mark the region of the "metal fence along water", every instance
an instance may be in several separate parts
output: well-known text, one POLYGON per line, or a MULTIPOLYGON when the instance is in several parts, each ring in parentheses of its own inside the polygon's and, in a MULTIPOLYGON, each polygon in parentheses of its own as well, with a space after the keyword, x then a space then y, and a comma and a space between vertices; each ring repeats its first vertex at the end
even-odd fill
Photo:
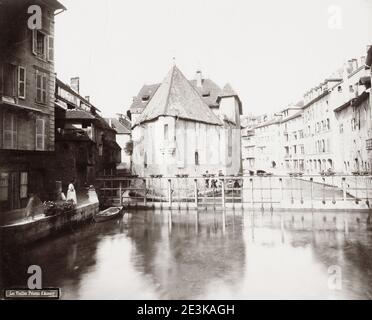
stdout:
POLYGON ((118 205, 129 207, 153 207, 183 209, 199 208, 222 209, 228 208, 235 209, 243 208, 282 209, 309 209, 320 210, 324 209, 349 210, 369 210, 372 196, 372 176, 360 176, 334 175, 330 176, 314 175, 288 176, 267 175, 255 176, 216 176, 191 177, 187 176, 165 177, 161 176, 141 177, 133 176, 129 177, 105 176, 99 178, 97 188, 100 201, 104 206, 118 205))

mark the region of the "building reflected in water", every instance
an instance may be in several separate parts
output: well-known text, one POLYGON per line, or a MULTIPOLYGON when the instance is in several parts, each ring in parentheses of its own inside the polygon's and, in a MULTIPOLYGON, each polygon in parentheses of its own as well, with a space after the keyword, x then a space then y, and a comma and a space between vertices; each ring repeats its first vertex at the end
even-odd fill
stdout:
POLYGON ((25 287, 27 282, 27 267, 32 264, 40 265, 43 270, 43 287, 61 287, 63 299, 258 299, 262 298, 275 299, 279 298, 340 299, 348 298, 370 299, 372 290, 372 231, 367 231, 365 215, 357 214, 256 212, 202 212, 191 211, 159 211, 135 212, 125 215, 122 220, 88 225, 78 230, 73 230, 32 246, 13 251, 2 250, 2 282, 5 287, 25 287), (329 283, 331 266, 339 266, 342 274, 342 290, 330 290, 329 283))

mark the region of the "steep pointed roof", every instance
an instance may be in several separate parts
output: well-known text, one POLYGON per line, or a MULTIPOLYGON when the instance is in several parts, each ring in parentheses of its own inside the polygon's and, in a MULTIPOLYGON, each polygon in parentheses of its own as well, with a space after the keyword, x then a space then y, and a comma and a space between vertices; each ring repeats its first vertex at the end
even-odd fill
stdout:
POLYGON ((241 115, 243 114, 242 109, 242 103, 239 97, 232 87, 228 82, 224 87, 220 94, 218 96, 217 100, 218 104, 220 102, 222 98, 233 97, 234 97, 237 99, 239 106, 239 114, 241 115))
POLYGON ((237 96, 237 94, 233 89, 229 83, 227 83, 224 87, 222 91, 219 95, 221 97, 237 96))
POLYGON ((218 125, 222 124, 218 117, 213 113, 197 91, 185 77, 179 69, 174 65, 169 72, 137 120, 134 126, 144 122, 153 120, 161 116, 169 116, 206 123, 218 125))

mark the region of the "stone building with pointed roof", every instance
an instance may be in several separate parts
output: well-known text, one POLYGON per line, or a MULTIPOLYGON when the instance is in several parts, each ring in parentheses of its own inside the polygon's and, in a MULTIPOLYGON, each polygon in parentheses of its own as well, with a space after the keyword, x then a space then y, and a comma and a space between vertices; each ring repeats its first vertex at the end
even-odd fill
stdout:
POLYGON ((132 137, 134 146, 133 155, 133 173, 143 176, 157 175, 170 176, 181 175, 198 176, 206 172, 218 174, 221 170, 224 175, 235 175, 241 173, 241 152, 240 127, 241 101, 230 85, 226 85, 222 90, 212 81, 208 79, 202 79, 201 72, 197 72, 197 79, 188 81, 179 69, 174 64, 160 85, 145 85, 134 100, 130 110, 132 121, 132 137))

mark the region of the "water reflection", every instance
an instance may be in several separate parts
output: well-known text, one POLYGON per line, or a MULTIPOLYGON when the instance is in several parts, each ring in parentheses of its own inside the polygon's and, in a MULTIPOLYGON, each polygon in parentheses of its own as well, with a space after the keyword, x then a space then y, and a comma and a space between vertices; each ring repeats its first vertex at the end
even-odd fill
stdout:
POLYGON ((26 270, 29 265, 36 264, 43 268, 43 287, 61 287, 64 299, 255 299, 266 298, 367 299, 372 297, 372 232, 366 230, 364 215, 351 216, 337 213, 317 214, 294 213, 228 212, 160 212, 147 211, 125 215, 122 220, 88 225, 81 229, 71 231, 33 246, 25 247, 15 252, 2 249, 3 272, 1 276, 4 287, 24 287, 27 280, 26 270), (342 269, 343 289, 339 291, 329 290, 328 285, 329 276, 328 267, 338 264, 342 269))

